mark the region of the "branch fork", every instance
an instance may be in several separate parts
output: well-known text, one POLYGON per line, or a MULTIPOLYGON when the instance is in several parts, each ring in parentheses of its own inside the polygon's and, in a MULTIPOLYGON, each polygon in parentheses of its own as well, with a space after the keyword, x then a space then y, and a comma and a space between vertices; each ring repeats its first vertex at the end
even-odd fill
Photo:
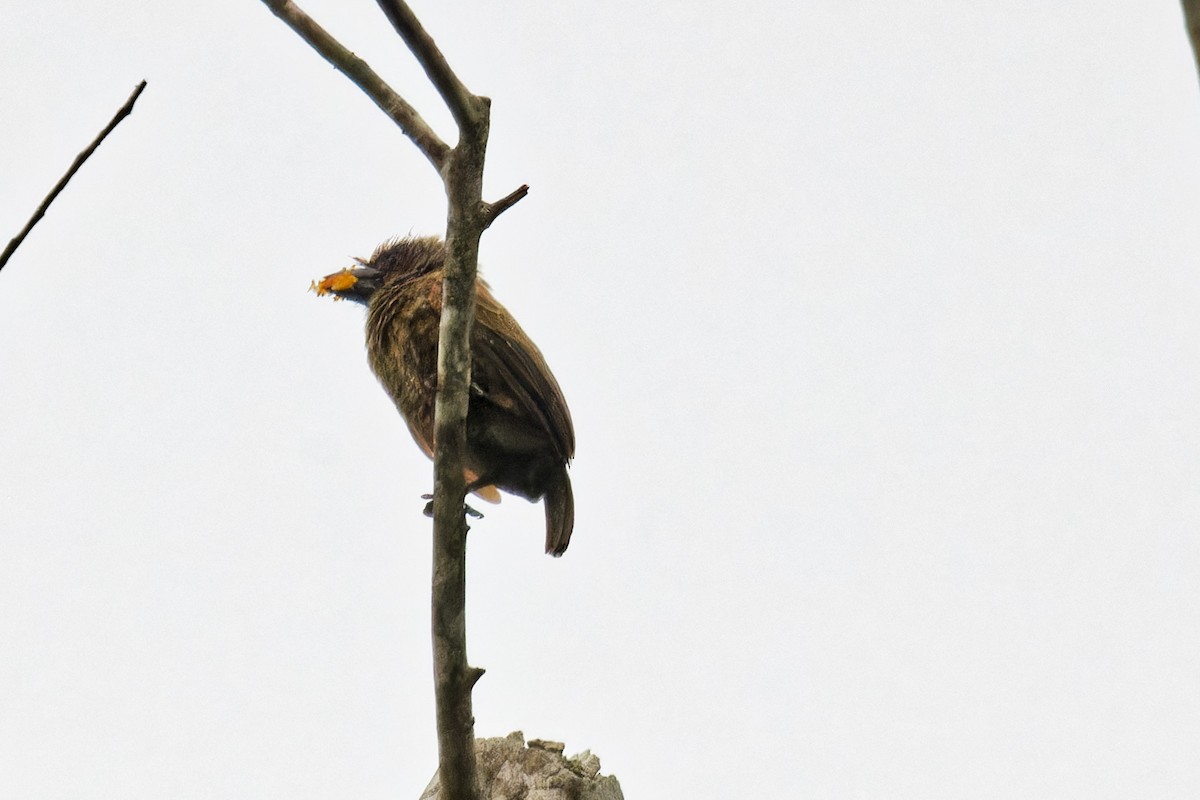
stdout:
POLYGON ((497 218, 528 194, 526 185, 493 203, 482 201, 482 177, 490 123, 490 98, 471 93, 456 75, 440 50, 404 0, 377 0, 379 6, 424 70, 453 116, 460 136, 453 149, 438 136, 414 108, 380 78, 367 63, 345 48, 290 0, 262 0, 265 4, 318 52, 362 89, 413 141, 442 177, 448 199, 445 276, 438 356, 439 391, 436 399, 433 510, 434 521, 432 622, 441 796, 444 800, 479 800, 470 690, 485 672, 467 663, 465 633, 465 551, 467 527, 463 511, 466 490, 462 465, 466 442, 465 427, 470 379, 470 331, 474 316, 476 276, 480 236, 497 218))

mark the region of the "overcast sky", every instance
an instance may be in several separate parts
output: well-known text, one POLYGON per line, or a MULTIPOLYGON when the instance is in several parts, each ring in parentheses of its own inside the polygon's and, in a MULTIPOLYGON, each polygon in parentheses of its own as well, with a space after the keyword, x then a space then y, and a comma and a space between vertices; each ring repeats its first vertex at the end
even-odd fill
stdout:
MULTIPOLYGON (((542 508, 511 497, 472 526, 468 583, 469 658, 488 672, 475 691, 476 733, 565 740, 569 754, 591 748, 632 798, 1197 798, 1200 790, 1200 89, 1176 1, 416 3, 415 9, 470 89, 494 98, 486 194, 495 199, 528 182, 532 192, 483 238, 483 273, 544 352, 571 405, 577 433, 575 538, 563 559, 544 556, 542 508)), ((85 166, 0 276, 0 798, 417 798, 436 767, 428 617, 430 522, 420 514, 432 472, 365 363, 361 308, 307 294, 308 284, 397 234, 444 231, 445 198, 431 166, 372 103, 256 1, 23 3, 0 4, 0 240, 6 241, 142 78, 150 83, 133 112, 85 166)), ((373 2, 310 0, 302 5, 454 140, 448 115, 373 2)))

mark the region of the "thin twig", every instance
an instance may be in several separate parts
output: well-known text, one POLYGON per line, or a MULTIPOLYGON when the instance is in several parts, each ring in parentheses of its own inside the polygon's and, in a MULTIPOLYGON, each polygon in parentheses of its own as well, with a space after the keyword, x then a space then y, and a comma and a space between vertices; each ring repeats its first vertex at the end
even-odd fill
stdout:
POLYGON ((478 124, 482 113, 480 103, 487 103, 486 98, 477 97, 469 91, 458 78, 433 40, 404 0, 376 0, 394 27, 419 62, 451 112, 460 130, 478 124))
POLYGON ((397 93, 364 61, 344 46, 290 0, 263 0, 273 13, 285 22, 331 64, 343 73, 382 109, 417 146, 440 173, 443 168, 450 149, 407 101, 397 93))
POLYGON ((529 191, 529 186, 524 184, 503 198, 493 203, 485 203, 483 211, 485 228, 490 226, 495 220, 499 216, 526 196, 529 191))
POLYGON ((84 163, 105 139, 125 117, 131 114, 136 100, 148 84, 143 80, 137 86, 125 103, 108 124, 85 150, 78 155, 69 169, 38 207, 31 218, 17 236, 12 239, 0 255, 0 270, 4 266, 32 229, 44 216, 50 205, 84 163))

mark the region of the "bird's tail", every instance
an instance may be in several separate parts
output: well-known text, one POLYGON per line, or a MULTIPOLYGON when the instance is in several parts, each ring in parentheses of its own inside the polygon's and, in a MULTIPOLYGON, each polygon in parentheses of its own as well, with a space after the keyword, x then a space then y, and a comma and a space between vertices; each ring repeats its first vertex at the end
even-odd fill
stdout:
POLYGON ((574 507, 573 494, 568 474, 565 465, 548 483, 544 499, 546 518, 546 552, 556 557, 561 556, 568 547, 574 524, 574 507))

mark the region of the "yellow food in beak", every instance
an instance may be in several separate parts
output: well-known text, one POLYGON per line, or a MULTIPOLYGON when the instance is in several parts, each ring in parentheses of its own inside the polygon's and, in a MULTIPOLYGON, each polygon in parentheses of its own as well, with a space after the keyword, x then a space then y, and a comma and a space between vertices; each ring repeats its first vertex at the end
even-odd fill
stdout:
POLYGON ((350 289, 357 283, 358 279, 349 268, 327 276, 318 282, 314 280, 309 289, 319 296, 323 296, 330 293, 337 293, 350 289))

